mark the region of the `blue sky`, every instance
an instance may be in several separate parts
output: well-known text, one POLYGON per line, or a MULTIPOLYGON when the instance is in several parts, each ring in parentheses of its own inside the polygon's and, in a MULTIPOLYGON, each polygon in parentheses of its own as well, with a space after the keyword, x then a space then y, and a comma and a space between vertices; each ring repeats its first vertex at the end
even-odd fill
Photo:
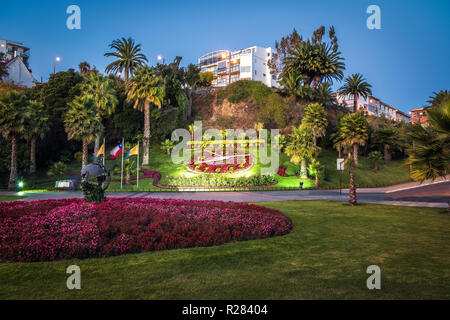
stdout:
POLYGON ((295 27, 297 31, 307 37, 320 25, 335 26, 346 65, 345 75, 357 72, 362 73, 373 86, 373 94, 386 102, 404 111, 424 104, 433 91, 450 88, 450 65, 449 61, 450 45, 450 0, 410 0, 366 1, 362 0, 270 1, 191 1, 113 0, 29 1, 23 0, 3 2, 0 13, 0 38, 22 42, 31 48, 30 66, 36 78, 46 80, 53 69, 53 61, 57 55, 63 59, 57 65, 57 70, 76 68, 81 61, 86 61, 103 71, 110 60, 103 56, 112 40, 124 36, 130 36, 140 43, 151 64, 155 64, 157 55, 162 55, 170 62, 177 54, 183 57, 182 64, 196 63, 199 56, 218 49, 239 49, 255 45, 264 46, 273 46, 275 41, 288 33, 295 27), (66 25, 66 7, 76 3, 81 9, 81 30, 67 30, 66 25), (373 3, 381 8, 381 30, 369 30, 366 26, 366 8, 373 3))

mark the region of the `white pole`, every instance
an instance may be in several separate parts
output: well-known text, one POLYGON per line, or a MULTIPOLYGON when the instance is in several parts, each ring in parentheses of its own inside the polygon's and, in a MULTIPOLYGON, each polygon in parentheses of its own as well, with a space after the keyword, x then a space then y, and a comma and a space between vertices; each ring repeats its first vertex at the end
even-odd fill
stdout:
POLYGON ((121 165, 121 190, 123 186, 123 163, 124 159, 123 161, 124 157, 123 159, 124 143, 124 137, 122 140, 122 155, 121 160, 122 158, 121 165))
POLYGON ((137 190, 139 187, 139 140, 138 143, 137 158, 137 190))

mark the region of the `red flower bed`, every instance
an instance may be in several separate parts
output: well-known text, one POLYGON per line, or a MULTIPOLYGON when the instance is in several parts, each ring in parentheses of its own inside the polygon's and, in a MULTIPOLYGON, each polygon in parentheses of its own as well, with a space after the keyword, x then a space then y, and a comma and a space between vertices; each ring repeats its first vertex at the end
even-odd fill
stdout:
POLYGON ((164 200, 144 198, 112 198, 105 202, 98 204, 85 203, 80 199, 48 200, 41 201, 0 203, 0 261, 42 261, 116 255, 134 252, 215 245, 233 241, 258 239, 287 234, 292 228, 291 222, 283 215, 275 210, 249 204, 217 201, 164 200))

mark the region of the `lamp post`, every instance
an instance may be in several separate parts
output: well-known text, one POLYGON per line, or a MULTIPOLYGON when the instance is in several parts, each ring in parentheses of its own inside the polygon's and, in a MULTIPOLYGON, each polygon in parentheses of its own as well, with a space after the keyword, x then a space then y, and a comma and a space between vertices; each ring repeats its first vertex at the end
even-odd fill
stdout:
POLYGON ((54 75, 56 72, 56 62, 59 62, 61 60, 60 57, 56 57, 54 64, 54 75))
POLYGON ((163 56, 159 55, 158 56, 157 58, 160 62, 162 59, 162 64, 165 64, 165 58, 163 56))

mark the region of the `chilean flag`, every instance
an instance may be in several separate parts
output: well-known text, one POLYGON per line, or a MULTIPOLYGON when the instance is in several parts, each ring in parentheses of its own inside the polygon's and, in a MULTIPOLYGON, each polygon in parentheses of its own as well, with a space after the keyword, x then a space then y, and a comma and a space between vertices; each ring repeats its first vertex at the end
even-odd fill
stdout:
POLYGON ((123 150, 123 144, 121 143, 113 149, 111 150, 110 154, 112 158, 113 159, 117 158, 121 153, 123 150))

